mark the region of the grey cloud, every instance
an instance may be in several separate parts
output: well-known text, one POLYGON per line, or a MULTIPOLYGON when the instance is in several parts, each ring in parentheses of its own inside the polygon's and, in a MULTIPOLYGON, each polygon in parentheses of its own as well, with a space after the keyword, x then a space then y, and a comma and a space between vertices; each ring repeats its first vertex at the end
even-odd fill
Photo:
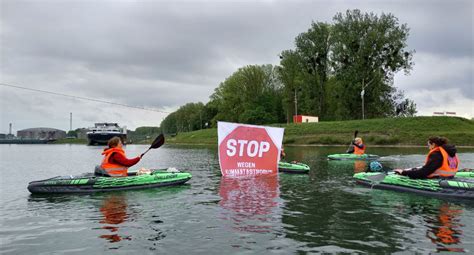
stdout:
POLYGON ((472 64, 472 58, 466 57, 455 57, 447 58, 443 56, 419 53, 415 55, 414 60, 416 64, 410 76, 405 76, 400 72, 394 79, 401 89, 406 90, 419 90, 424 89, 433 91, 441 91, 454 88, 459 89, 463 96, 470 99, 474 99, 474 93, 473 78, 472 74, 474 70, 474 66, 472 64))
POLYGON ((347 1, 339 5, 339 12, 343 12, 347 9, 359 8, 363 11, 378 13, 391 13, 398 18, 400 24, 407 24, 410 29, 410 34, 408 40, 408 47, 422 53, 442 55, 445 57, 459 57, 472 56, 473 52, 473 2, 468 0, 457 0, 453 1, 439 0, 420 0, 412 1, 408 0, 390 1, 372 1, 347 1))
MULTIPOLYGON (((473 18, 471 1, 266 1, 259 2, 183 1, 137 1, 133 2, 113 1, 24 1, 2 0, 1 5, 1 55, 0 64, 3 81, 25 86, 133 105, 172 110, 187 102, 206 101, 215 88, 239 67, 249 64, 278 64, 278 54, 283 50, 293 48, 294 37, 310 28, 311 21, 330 21, 336 13, 356 8, 366 11, 392 13, 411 28, 408 47, 417 51, 415 56, 434 56, 445 63, 416 62, 412 75, 394 84, 400 86, 406 91, 429 87, 442 89, 450 82, 461 89, 466 96, 472 99, 473 18), (462 67, 462 72, 455 75, 443 75, 438 79, 430 79, 429 70, 456 72, 453 66, 462 67), (466 71, 464 59, 470 60, 471 68, 466 71), (450 61, 463 64, 449 66, 450 61)), ((90 106, 85 102, 78 102, 76 112, 86 108, 92 111, 96 105, 90 106)), ((98 110, 96 118, 83 116, 89 120, 103 118, 108 112, 98 110)), ((53 106, 60 107, 58 102, 51 102, 53 106)))

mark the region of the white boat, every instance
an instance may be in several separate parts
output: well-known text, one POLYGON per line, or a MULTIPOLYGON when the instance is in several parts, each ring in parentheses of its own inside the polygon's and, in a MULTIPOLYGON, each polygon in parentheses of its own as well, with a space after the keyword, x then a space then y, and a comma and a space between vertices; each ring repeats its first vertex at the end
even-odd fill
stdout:
POLYGON ((123 144, 126 144, 127 136, 127 130, 125 126, 121 127, 116 123, 95 123, 95 126, 88 128, 87 135, 89 145, 106 145, 109 139, 116 136, 121 138, 123 144))

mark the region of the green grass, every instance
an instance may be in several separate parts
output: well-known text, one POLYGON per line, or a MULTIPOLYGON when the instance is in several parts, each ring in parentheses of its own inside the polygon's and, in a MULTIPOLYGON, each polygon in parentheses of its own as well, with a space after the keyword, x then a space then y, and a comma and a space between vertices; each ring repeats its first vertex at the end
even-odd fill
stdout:
MULTIPOLYGON (((454 144, 461 146, 474 146, 474 121, 462 118, 454 117, 414 117, 410 118, 394 118, 378 119, 324 122, 316 123, 292 124, 275 124, 270 126, 285 128, 284 144, 305 145, 317 144, 330 145, 338 145, 347 144, 353 137, 354 131, 358 130, 365 143, 371 145, 425 145, 428 137, 433 136, 442 136, 446 137, 454 144)), ((179 134, 175 137, 171 137, 167 138, 167 142, 172 143, 195 144, 217 144, 217 129, 207 129, 179 134)))

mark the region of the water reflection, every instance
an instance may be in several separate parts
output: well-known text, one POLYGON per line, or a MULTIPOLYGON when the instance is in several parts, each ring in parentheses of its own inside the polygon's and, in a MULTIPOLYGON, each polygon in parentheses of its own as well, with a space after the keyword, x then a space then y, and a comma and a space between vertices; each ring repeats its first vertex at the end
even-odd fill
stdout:
POLYGON ((461 231, 462 224, 460 224, 460 218, 463 212, 462 207, 456 205, 450 204, 445 202, 440 206, 438 214, 433 219, 427 218, 427 222, 430 226, 428 229, 426 236, 431 240, 431 242, 437 246, 437 252, 443 251, 464 252, 464 248, 455 247, 451 247, 461 243, 462 229, 461 231))
MULTIPOLYGON (((434 198, 429 198, 413 194, 400 193, 391 191, 370 192, 371 199, 370 200, 373 206, 372 210, 379 211, 383 211, 384 214, 397 216, 399 222, 403 222, 413 224, 410 228, 422 226, 426 226, 426 232, 422 235, 413 232, 413 236, 407 235, 404 236, 410 240, 418 240, 417 243, 426 243, 435 245, 435 251, 440 252, 444 251, 459 252, 466 252, 462 247, 463 232, 462 229, 464 226, 461 222, 465 207, 464 204, 457 204, 434 198)), ((429 250, 434 249, 430 246, 429 250)), ((398 226, 397 229, 403 229, 398 226)))
POLYGON ((226 210, 223 216, 227 220, 231 221, 234 229, 241 231, 263 233, 270 232, 272 227, 272 210, 279 204, 276 200, 279 196, 279 191, 278 176, 260 176, 252 178, 228 178, 222 177, 221 180, 219 193, 221 198, 219 205, 226 210))
POLYGON ((354 163, 354 173, 366 172, 367 168, 367 166, 368 162, 364 160, 355 160, 354 163))
POLYGON ((328 166, 328 170, 330 170, 332 174, 337 173, 341 175, 342 176, 350 176, 355 173, 366 172, 368 167, 369 161, 361 160, 328 160, 327 162, 328 166))
MULTIPOLYGON (((415 241, 417 246, 410 248, 423 253, 446 251, 464 252, 462 241, 467 235, 462 231, 465 227, 460 222, 463 217, 464 205, 457 205, 433 198, 429 198, 413 194, 400 193, 391 191, 370 190, 354 185, 352 178, 353 173, 366 170, 370 162, 362 161, 327 161, 321 160, 316 167, 312 166, 312 171, 316 170, 316 180, 305 183, 301 180, 283 179, 281 185, 282 199, 286 200, 282 222, 287 231, 287 237, 309 244, 303 248, 307 251, 317 251, 324 245, 333 247, 332 252, 340 252, 352 248, 351 252, 362 251, 380 253, 391 253, 404 250, 408 246, 415 241), (345 187, 345 193, 341 193, 341 187, 345 187), (409 231, 413 229, 424 229, 421 231, 409 231)), ((384 165, 392 166, 393 162, 384 162, 384 165)))
MULTIPOLYGON (((198 254, 267 254, 271 253, 292 254, 324 253, 389 254, 397 253, 426 254, 447 250, 471 252, 474 248, 473 244, 474 228, 474 204, 467 202, 450 203, 443 207, 444 201, 411 194, 371 189, 355 185, 353 178, 355 163, 328 161, 325 155, 339 152, 346 148, 290 147, 285 148, 289 159, 307 163, 312 167, 309 175, 280 175, 275 206, 265 201, 266 206, 255 203, 248 208, 233 195, 238 195, 236 191, 219 190, 221 185, 226 189, 219 173, 216 149, 176 148, 165 147, 149 155, 144 165, 174 166, 180 169, 190 169, 193 175, 190 185, 157 189, 124 192, 126 217, 122 223, 105 223, 106 218, 100 209, 110 194, 42 196, 29 196, 26 186, 27 181, 64 174, 71 164, 76 167, 75 174, 89 169, 97 160, 98 152, 87 146, 71 146, 77 156, 69 160, 45 161, 51 154, 60 159, 67 156, 60 145, 26 146, 0 151, 6 155, 2 183, 2 205, 0 209, 0 234, 2 241, 0 253, 30 254, 33 249, 38 254, 56 254, 71 253, 91 254, 113 250, 123 254, 140 253, 188 254, 190 250, 198 254), (122 241, 110 243, 108 239, 97 238, 102 235, 119 235, 122 241), (264 233, 246 231, 244 226, 261 226, 264 233), (28 162, 21 160, 26 155, 35 159, 28 162), (255 206, 260 207, 261 214, 251 210, 255 206), (117 231, 113 232, 103 226, 117 227, 117 231), (132 240, 123 240, 129 235, 132 240)), ((415 166, 425 161, 426 149, 410 149, 374 148, 373 154, 395 156, 379 161, 385 166, 400 168, 415 166)), ((464 167, 474 167, 474 153, 460 155, 464 167)), ((130 146, 126 149, 142 153, 147 147, 130 146)))
POLYGON ((130 236, 119 235, 119 225, 123 223, 127 220, 129 216, 127 212, 127 203, 124 194, 116 194, 112 194, 105 197, 99 211, 103 214, 103 219, 98 222, 105 225, 100 228, 107 230, 111 232, 111 234, 106 234, 98 236, 107 240, 112 243, 119 242, 123 240, 123 239, 130 240, 130 236))
MULTIPOLYGON (((285 178, 282 187, 282 198, 286 200, 282 220, 287 237, 302 243, 300 250, 305 252, 350 253, 361 253, 365 252, 377 254, 393 253, 399 250, 400 243, 403 243, 403 234, 396 230, 402 224, 394 216, 373 212, 372 204, 364 197, 349 193, 341 193, 338 189, 342 185, 332 178, 320 183, 306 183, 301 180, 285 178), (313 189, 308 189, 311 185, 315 185, 313 189), (321 186, 328 187, 321 190, 321 186)), ((354 162, 351 162, 352 167, 354 162)))

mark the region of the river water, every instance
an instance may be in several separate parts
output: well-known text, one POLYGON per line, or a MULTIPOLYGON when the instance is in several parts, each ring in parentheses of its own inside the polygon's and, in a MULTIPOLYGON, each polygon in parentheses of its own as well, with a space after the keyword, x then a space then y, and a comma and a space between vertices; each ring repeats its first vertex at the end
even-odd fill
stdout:
MULTIPOLYGON (((83 195, 32 196, 26 189, 28 182, 60 175, 77 174, 92 171, 94 165, 101 161, 101 148, 82 145, 0 145, 1 172, 0 183, 0 254, 102 254, 107 253, 134 254, 295 254, 318 253, 430 253, 442 251, 474 253, 474 202, 450 201, 410 194, 368 189, 354 184, 352 175, 366 167, 364 162, 349 162, 327 161, 325 156, 346 150, 342 147, 285 147, 288 159, 308 163, 312 169, 309 175, 294 175, 280 174, 278 178, 234 181, 221 178, 216 147, 166 146, 149 152, 135 168, 146 167, 160 168, 173 167, 191 172, 193 177, 186 185, 145 190, 83 195)), ((427 152, 425 148, 369 148, 368 153, 383 155, 381 161, 385 166, 402 168, 421 165, 427 152)), ((474 149, 461 149, 459 154, 463 167, 474 168, 474 149)), ((148 147, 144 145, 128 145, 125 150, 130 157, 141 153, 148 147)))

